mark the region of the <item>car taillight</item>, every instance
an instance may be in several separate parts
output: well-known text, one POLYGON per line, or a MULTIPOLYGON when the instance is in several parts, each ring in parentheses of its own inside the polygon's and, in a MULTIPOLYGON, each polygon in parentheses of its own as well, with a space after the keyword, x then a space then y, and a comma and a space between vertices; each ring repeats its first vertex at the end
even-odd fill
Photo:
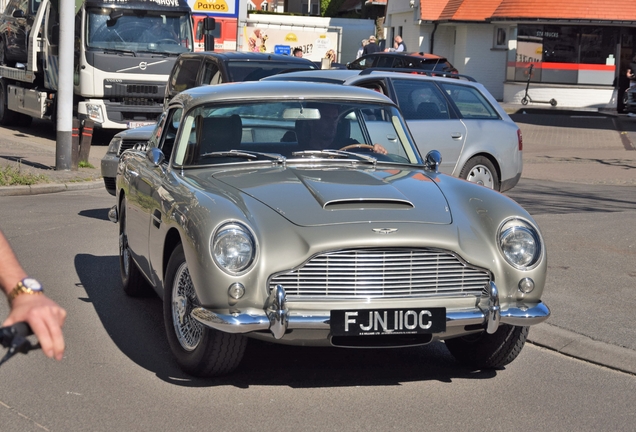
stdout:
POLYGON ((523 150, 523 144, 522 133, 520 129, 517 130, 518 142, 518 150, 521 151, 523 150))

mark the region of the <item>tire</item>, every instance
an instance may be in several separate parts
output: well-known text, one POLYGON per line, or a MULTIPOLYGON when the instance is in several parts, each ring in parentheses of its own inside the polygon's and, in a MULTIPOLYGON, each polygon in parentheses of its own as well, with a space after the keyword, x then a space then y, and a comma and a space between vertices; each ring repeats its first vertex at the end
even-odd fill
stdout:
POLYGON ((0 125, 14 126, 17 114, 17 113, 8 109, 7 98, 7 83, 5 79, 0 79, 0 125))
POLYGON ((523 105, 527 105, 528 103, 529 102, 527 97, 525 97, 521 99, 522 106, 523 105))
POLYGON ((519 355, 524 345, 528 335, 529 327, 525 327, 506 325, 500 325, 497 331, 493 334, 489 334, 484 331, 480 334, 461 337, 445 340, 445 344, 450 353, 462 364, 472 369, 496 369, 501 368, 510 363, 519 355))
POLYGON ((165 282, 163 310, 167 337, 171 349, 181 369, 191 375, 201 377, 210 377, 223 375, 232 372, 240 363, 244 354, 247 340, 243 335, 225 333, 206 327, 191 317, 190 313, 199 303, 190 276, 182 245, 180 243, 172 253, 167 266, 165 282))
POLYGON ((476 183, 495 190, 499 191, 500 185, 497 171, 491 161, 487 158, 483 156, 477 156, 470 159, 462 169, 460 173, 460 177, 470 182, 476 183))
POLYGON ((557 101, 554 99, 552 99, 548 102, 550 102, 550 105, 554 107, 555 106, 557 106, 557 101))
POLYGON ((141 272, 132 258, 132 254, 129 247, 127 239, 127 218, 125 201, 123 199, 120 207, 119 226, 119 251, 120 273, 123 289, 126 294, 131 297, 145 297, 151 295, 153 291, 148 282, 141 272))

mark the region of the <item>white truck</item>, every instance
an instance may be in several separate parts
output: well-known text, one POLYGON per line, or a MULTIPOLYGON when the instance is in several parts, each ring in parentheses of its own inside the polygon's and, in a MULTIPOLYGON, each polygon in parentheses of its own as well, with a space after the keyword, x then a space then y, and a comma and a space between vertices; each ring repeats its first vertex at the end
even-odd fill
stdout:
MULTIPOLYGON (((166 82, 177 57, 181 52, 193 51, 193 34, 190 8, 185 0, 85 0, 76 7, 74 38, 75 42, 74 65, 74 116, 94 121, 95 127, 107 129, 123 129, 154 123, 162 111, 166 82)), ((58 0, 29 0, 28 11, 19 13, 20 17, 30 15, 29 25, 26 29, 26 63, 5 61, 0 67, 0 125, 28 125, 33 118, 56 120, 56 95, 58 87, 59 14, 57 8, 58 0)))

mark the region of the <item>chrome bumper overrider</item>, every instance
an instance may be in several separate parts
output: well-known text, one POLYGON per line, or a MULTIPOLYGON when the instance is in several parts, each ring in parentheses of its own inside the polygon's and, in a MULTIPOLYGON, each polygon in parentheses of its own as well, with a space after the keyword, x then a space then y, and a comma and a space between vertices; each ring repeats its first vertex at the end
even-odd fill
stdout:
MULTIPOLYGON (((330 318, 329 311, 312 314, 291 312, 287 309, 285 292, 282 286, 278 285, 271 293, 266 303, 263 313, 251 314, 242 313, 232 314, 224 314, 216 313, 201 307, 194 309, 191 314, 193 318, 202 324, 217 330, 228 333, 247 333, 257 331, 269 330, 276 339, 281 339, 287 330, 300 329, 330 330, 330 318)), ((500 323, 518 326, 525 326, 537 324, 547 319, 550 314, 549 308, 542 302, 527 305, 522 303, 500 306, 498 292, 495 284, 491 282, 488 295, 480 303, 480 307, 473 309, 446 311, 447 327, 453 327, 475 325, 484 325, 488 333, 495 333, 500 323)))

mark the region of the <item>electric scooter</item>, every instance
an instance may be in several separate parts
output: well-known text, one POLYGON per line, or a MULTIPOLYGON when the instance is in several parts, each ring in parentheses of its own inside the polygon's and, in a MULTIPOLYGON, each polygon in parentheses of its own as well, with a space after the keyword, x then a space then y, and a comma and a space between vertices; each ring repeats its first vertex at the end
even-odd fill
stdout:
POLYGON ((524 105, 528 105, 528 102, 537 103, 548 103, 552 106, 556 106, 557 105, 557 101, 553 98, 548 101, 541 101, 533 100, 528 93, 530 82, 532 75, 532 73, 534 66, 533 64, 530 64, 528 72, 528 78, 525 90, 525 96, 521 99, 521 103, 524 105))

